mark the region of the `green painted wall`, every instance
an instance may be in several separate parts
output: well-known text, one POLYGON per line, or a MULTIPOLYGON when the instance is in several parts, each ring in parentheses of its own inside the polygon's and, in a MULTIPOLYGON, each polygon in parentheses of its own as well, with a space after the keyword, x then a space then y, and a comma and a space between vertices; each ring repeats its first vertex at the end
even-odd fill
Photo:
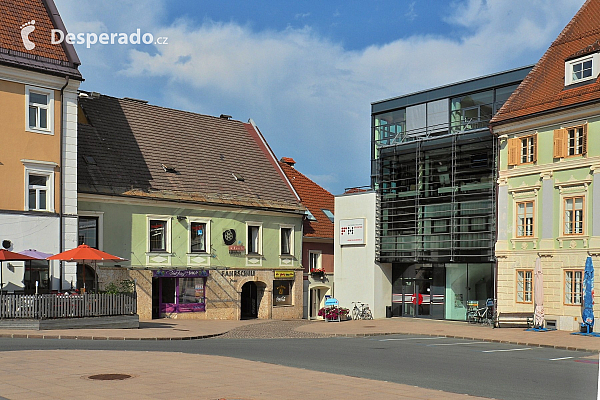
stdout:
POLYGON ((237 235, 236 240, 246 247, 246 221, 262 222, 262 243, 263 255, 262 268, 278 268, 280 264, 279 248, 280 244, 280 224, 294 225, 294 257, 292 267, 301 267, 302 231, 302 215, 288 214, 267 215, 266 213, 252 210, 206 210, 178 207, 151 206, 89 201, 78 201, 79 213, 87 211, 103 212, 103 251, 131 260, 120 265, 138 267, 146 265, 148 233, 147 215, 171 216, 171 264, 164 267, 188 267, 188 247, 189 239, 188 220, 179 221, 176 216, 204 218, 211 220, 210 232, 211 254, 210 267, 246 268, 246 254, 230 254, 228 248, 223 241, 222 234, 225 229, 235 229, 237 235))

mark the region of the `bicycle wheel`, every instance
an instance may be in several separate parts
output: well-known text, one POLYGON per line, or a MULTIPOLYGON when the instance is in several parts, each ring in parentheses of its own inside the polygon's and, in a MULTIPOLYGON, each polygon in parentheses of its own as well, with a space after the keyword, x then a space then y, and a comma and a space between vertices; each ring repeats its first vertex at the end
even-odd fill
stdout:
POLYGON ((363 319, 368 320, 372 320, 373 318, 370 308, 369 310, 368 308, 363 311, 363 319))
POLYGON ((358 309, 358 308, 355 307, 352 311, 352 319, 354 320, 358 320, 359 318, 360 313, 358 309))

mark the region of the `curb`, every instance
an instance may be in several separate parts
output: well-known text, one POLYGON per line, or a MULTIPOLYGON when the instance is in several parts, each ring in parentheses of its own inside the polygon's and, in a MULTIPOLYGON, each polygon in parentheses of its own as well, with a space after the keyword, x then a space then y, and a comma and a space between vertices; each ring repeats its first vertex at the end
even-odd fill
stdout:
POLYGON ((537 347, 550 348, 562 350, 586 352, 596 353, 600 353, 600 350, 596 349, 591 349, 568 346, 554 345, 535 343, 516 341, 505 340, 463 336, 439 334, 435 335, 434 334, 408 333, 403 333, 395 332, 393 333, 364 333, 352 334, 329 334, 333 337, 367 337, 376 336, 399 335, 414 335, 432 337, 441 337, 459 339, 482 341, 486 342, 508 344, 512 344, 533 347, 537 347))
POLYGON ((67 335, 36 334, 2 333, 0 334, 0 338, 29 339, 60 339, 83 340, 95 340, 128 341, 173 341, 188 340, 205 339, 223 335, 230 331, 225 332, 205 335, 178 337, 122 337, 114 336, 89 336, 67 335))

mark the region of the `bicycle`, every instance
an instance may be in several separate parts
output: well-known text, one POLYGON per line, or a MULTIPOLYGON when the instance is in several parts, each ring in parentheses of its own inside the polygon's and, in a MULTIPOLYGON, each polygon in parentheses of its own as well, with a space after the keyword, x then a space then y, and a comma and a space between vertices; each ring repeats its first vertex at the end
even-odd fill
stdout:
POLYGON ((373 318, 372 313, 368 305, 364 303, 360 302, 351 302, 354 306, 351 314, 353 320, 363 319, 364 320, 372 320, 373 318))

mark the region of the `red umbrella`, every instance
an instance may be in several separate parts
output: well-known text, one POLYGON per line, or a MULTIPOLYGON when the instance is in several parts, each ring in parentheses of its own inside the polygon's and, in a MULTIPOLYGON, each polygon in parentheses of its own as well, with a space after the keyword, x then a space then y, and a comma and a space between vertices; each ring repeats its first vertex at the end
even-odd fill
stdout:
MULTIPOLYGON (((125 259, 110 254, 91 247, 87 245, 83 244, 77 247, 77 248, 65 251, 61 253, 48 257, 47 260, 57 260, 73 262, 84 264, 89 262, 93 264, 94 268, 98 262, 111 261, 113 262, 124 261, 125 259)), ((85 284, 85 275, 84 277, 84 286, 85 284)), ((85 266, 84 268, 84 275, 85 273, 85 266)))
POLYGON ((32 257, 9 251, 4 249, 0 249, 0 295, 3 289, 4 283, 2 273, 3 272, 2 263, 4 261, 22 261, 37 260, 37 258, 32 257))

